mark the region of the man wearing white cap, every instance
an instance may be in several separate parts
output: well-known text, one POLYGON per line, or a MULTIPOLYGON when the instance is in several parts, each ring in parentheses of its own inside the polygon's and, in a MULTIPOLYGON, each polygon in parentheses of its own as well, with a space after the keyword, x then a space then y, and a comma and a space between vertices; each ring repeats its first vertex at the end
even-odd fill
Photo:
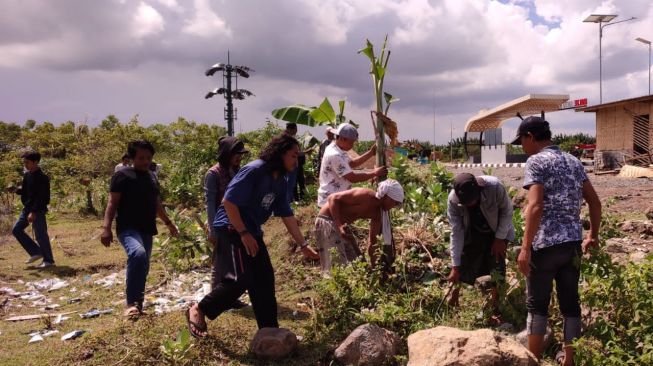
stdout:
POLYGON ((380 183, 376 192, 366 188, 356 188, 331 194, 328 198, 326 203, 321 209, 315 223, 316 238, 322 271, 329 271, 334 263, 345 264, 360 256, 361 252, 350 230, 348 225, 359 219, 370 219, 369 239, 367 250, 373 266, 377 263, 376 254, 377 235, 382 234, 384 241, 384 245, 392 245, 392 238, 388 211, 404 201, 404 191, 401 185, 395 180, 389 179, 380 183), (331 253, 334 247, 338 253, 331 253))
POLYGON ((358 139, 358 133, 355 127, 348 123, 342 123, 335 129, 329 130, 336 136, 335 141, 326 148, 322 161, 319 174, 318 207, 322 207, 327 203, 327 199, 331 194, 344 191, 351 188, 352 183, 364 182, 373 178, 387 175, 387 167, 378 167, 372 171, 368 172, 354 172, 353 168, 360 166, 375 154, 376 150, 376 146, 374 146, 368 151, 359 157, 352 160, 347 153, 358 139))

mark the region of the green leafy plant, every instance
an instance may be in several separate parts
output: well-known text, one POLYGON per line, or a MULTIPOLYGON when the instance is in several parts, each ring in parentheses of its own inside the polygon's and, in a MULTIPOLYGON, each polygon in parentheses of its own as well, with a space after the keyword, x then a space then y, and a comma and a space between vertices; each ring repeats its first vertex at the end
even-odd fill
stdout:
POLYGON ((163 240, 157 237, 154 242, 156 250, 155 253, 156 257, 161 259, 166 266, 175 271, 187 270, 196 266, 206 264, 211 257, 212 249, 208 244, 206 232, 204 226, 205 218, 201 215, 188 210, 166 209, 169 216, 177 226, 179 231, 179 237, 168 236, 163 240))
MULTIPOLYGON (((291 106, 274 109, 271 113, 273 117, 284 121, 296 123, 301 125, 312 126, 326 125, 335 128, 338 124, 347 122, 345 115, 344 117, 345 100, 338 101, 339 112, 337 114, 328 98, 325 97, 320 105, 311 107, 300 104, 291 105, 291 106)), ((350 120, 347 121, 358 129, 359 125, 354 122, 350 120)))
POLYGON ((583 337, 574 343, 577 350, 575 357, 576 364, 589 365, 653 365, 653 256, 649 256, 641 263, 630 263, 623 265, 614 262, 608 253, 599 249, 593 251, 591 260, 582 261, 582 273, 584 284, 581 294, 581 303, 587 308, 583 316, 583 321, 586 325, 583 337))
POLYGON ((188 328, 183 330, 179 331, 175 340, 168 339, 162 342, 161 346, 159 348, 164 360, 167 365, 177 366, 189 364, 191 362, 188 358, 193 345, 188 328))

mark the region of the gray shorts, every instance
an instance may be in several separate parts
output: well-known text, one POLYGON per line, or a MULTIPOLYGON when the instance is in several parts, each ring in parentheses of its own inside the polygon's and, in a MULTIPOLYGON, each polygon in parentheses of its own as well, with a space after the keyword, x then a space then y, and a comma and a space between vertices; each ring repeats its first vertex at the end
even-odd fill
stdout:
POLYGON ((321 267, 323 271, 330 271, 332 264, 346 264, 361 256, 361 251, 357 244, 354 240, 349 240, 341 237, 340 233, 332 218, 322 215, 318 215, 315 221, 315 232, 316 242, 320 259, 321 267), (335 247, 336 253, 331 252, 335 247))

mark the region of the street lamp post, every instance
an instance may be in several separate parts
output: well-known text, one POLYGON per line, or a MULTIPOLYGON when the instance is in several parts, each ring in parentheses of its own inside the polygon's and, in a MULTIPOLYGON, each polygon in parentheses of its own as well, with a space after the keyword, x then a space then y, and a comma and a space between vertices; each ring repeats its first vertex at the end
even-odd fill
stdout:
POLYGON ((648 40, 640 37, 639 37, 635 40, 648 45, 649 50, 648 65, 649 80, 648 85, 648 93, 650 96, 651 92, 651 41, 648 40))
POLYGON ((602 104, 602 39, 603 29, 607 26, 629 21, 636 19, 634 16, 628 19, 608 24, 602 24, 605 23, 609 23, 619 15, 606 15, 592 14, 586 18, 583 22, 599 23, 599 66, 600 88, 600 104, 602 104))
POLYGON ((223 81, 223 88, 216 88, 206 94, 205 99, 208 99, 219 94, 223 95, 227 102, 227 106, 225 109, 225 118, 227 121, 227 134, 230 136, 234 136, 234 120, 237 119, 233 105, 233 99, 242 100, 249 96, 255 95, 247 89, 239 89, 237 84, 238 76, 248 78, 253 70, 246 66, 235 66, 230 64, 230 58, 228 52, 228 61, 226 65, 222 63, 216 63, 204 73, 207 76, 213 76, 217 71, 222 71, 223 81), (236 88, 232 88, 232 79, 235 79, 236 88))

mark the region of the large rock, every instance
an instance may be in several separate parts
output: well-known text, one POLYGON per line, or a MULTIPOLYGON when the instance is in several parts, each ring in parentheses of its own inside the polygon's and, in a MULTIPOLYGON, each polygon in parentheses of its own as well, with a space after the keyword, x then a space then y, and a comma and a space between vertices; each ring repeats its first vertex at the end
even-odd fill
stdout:
POLYGON ((298 343, 296 335, 289 330, 284 328, 260 328, 256 334, 250 345, 250 350, 258 356, 263 358, 274 359, 282 358, 294 351, 298 343))
POLYGON ((653 207, 649 207, 645 212, 645 216, 650 220, 653 220, 653 207))
POLYGON ((469 365, 482 366, 514 365, 519 366, 538 366, 537 360, 533 354, 515 340, 488 329, 483 329, 472 331, 466 331, 449 327, 439 326, 434 328, 417 332, 408 337, 409 361, 407 366, 465 366, 469 365))
POLYGON ((401 341, 400 337, 395 333, 382 328, 373 324, 365 324, 356 328, 342 343, 335 351, 335 358, 341 363, 347 365, 381 365, 386 363, 399 352, 401 341))
POLYGON ((615 254, 618 253, 628 253, 632 251, 631 244, 632 240, 625 238, 611 238, 606 240, 605 250, 606 252, 615 254))
POLYGON ((625 232, 635 232, 639 234, 648 235, 653 235, 653 225, 650 221, 631 220, 627 220, 620 224, 620 229, 625 232))
POLYGON ((492 280, 492 278, 490 275, 487 275, 476 278, 475 282, 475 286, 479 288, 482 291, 490 291, 495 284, 492 280))

